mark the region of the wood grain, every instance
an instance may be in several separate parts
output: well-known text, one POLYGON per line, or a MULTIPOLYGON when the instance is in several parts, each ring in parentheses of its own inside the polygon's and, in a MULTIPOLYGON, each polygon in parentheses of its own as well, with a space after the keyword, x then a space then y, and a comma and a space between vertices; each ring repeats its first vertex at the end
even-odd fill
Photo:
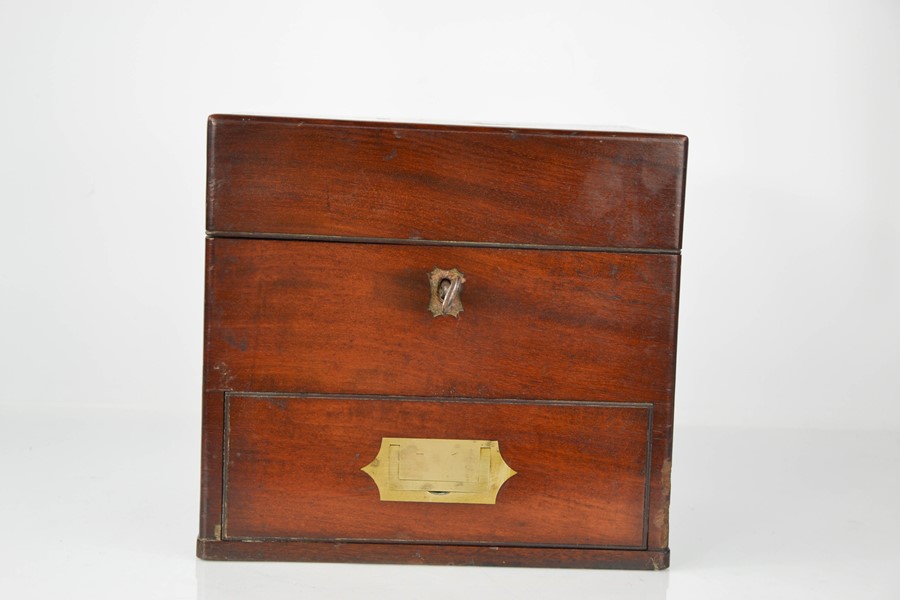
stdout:
POLYGON ((208 129, 206 293, 200 556, 211 559, 340 561, 666 569, 680 256, 687 145, 685 136, 336 121, 214 115, 208 129), (501 489, 496 506, 380 502, 373 482, 358 469, 373 458, 382 437, 450 437, 500 440, 502 454, 518 473, 501 489), (427 274, 434 268, 458 268, 465 276, 460 317, 431 317, 427 274), (323 437, 327 442, 328 466, 320 462, 323 437))
POLYGON ((301 392, 500 398, 572 399, 649 402, 667 401, 672 395, 675 316, 674 299, 679 256, 611 253, 409 246, 235 239, 212 239, 210 243, 209 303, 207 317, 213 325, 207 336, 207 389, 224 391, 301 392), (464 310, 458 317, 433 317, 428 308, 430 293, 428 274, 436 266, 460 269, 467 279, 461 297, 464 310))
POLYGON ((224 394, 220 392, 205 392, 203 396, 202 417, 201 474, 200 539, 220 539, 223 516, 223 487, 225 403, 224 394))
POLYGON ((234 395, 228 399, 225 539, 297 539, 504 544, 643 548, 651 414, 649 405, 600 405, 582 402, 562 403, 469 402, 461 401, 234 395), (504 484, 494 505, 437 504, 381 501, 373 480, 360 469, 376 457, 383 437, 411 437, 498 440, 503 459, 519 473, 504 484))
POLYGON ((677 135, 615 133, 326 121, 214 115, 209 119, 208 230, 221 233, 239 232, 402 239, 631 248, 680 249, 687 138, 677 135))

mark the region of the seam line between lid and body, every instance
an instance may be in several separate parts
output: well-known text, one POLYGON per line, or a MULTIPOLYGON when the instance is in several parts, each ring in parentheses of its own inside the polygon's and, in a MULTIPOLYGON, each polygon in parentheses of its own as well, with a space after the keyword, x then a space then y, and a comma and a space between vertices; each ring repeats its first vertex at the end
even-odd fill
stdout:
POLYGON ((206 237, 217 239, 242 239, 288 241, 305 241, 395 245, 468 247, 479 248, 533 250, 595 252, 681 255, 681 249, 613 247, 555 244, 535 244, 447 240, 346 236, 304 234, 215 231, 206 230, 206 237))

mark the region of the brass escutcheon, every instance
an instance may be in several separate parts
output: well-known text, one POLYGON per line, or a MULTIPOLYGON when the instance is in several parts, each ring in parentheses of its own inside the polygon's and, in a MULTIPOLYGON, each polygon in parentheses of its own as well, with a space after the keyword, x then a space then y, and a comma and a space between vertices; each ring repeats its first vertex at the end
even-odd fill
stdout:
POLYGON ((435 317, 447 315, 457 318, 459 313, 464 311, 460 297, 465 277, 457 268, 446 270, 435 267, 428 276, 430 284, 431 295, 429 309, 435 317))

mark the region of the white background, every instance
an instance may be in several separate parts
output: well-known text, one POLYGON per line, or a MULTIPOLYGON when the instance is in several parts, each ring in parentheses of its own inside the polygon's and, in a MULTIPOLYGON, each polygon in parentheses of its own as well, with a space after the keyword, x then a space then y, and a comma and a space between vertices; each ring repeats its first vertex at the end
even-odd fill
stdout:
MULTIPOLYGON (((630 128, 690 136, 678 359, 672 569, 667 575, 578 573, 565 580, 621 597, 626 589, 657 586, 643 595, 699 597, 701 582, 722 581, 721 593, 742 573, 742 556, 804 538, 796 557, 772 563, 787 569, 771 578, 820 595, 868 580, 870 597, 897 597, 872 561, 897 559, 898 516, 886 495, 899 492, 900 369, 900 3, 894 1, 800 2, 252 2, 3 2, 0 6, 0 378, 0 508, 10 522, 0 555, 0 575, 22 595, 79 580, 86 595, 122 595, 105 562, 118 560, 117 573, 149 563, 174 578, 170 588, 156 588, 130 575, 118 582, 154 597, 219 597, 261 572, 261 582, 286 582, 285 595, 321 575, 321 590, 375 578, 447 571, 343 566, 197 564, 191 559, 198 495, 206 118, 212 112, 426 122, 630 128), (800 551, 815 547, 860 565, 843 572, 799 559, 800 551), (740 438, 749 473, 726 460, 740 438), (870 475, 848 488, 835 478, 870 475), (778 518, 753 512, 769 505, 778 518), (807 493, 809 504, 789 499, 807 493)), ((472 577, 491 587, 512 571, 456 569, 444 578, 472 577)), ((515 575, 559 584, 559 577, 532 570, 515 575)))

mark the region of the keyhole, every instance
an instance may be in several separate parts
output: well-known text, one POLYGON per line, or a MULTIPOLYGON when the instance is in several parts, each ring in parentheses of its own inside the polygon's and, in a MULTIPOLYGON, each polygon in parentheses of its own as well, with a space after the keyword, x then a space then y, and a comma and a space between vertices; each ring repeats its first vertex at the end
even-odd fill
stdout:
POLYGON ((438 289, 438 293, 439 297, 442 302, 446 297, 452 284, 449 279, 444 278, 439 282, 438 289))
POLYGON ((460 297, 465 279, 457 269, 445 270, 435 267, 428 277, 431 288, 429 306, 429 311, 436 317, 447 315, 455 317, 463 310, 460 297))

